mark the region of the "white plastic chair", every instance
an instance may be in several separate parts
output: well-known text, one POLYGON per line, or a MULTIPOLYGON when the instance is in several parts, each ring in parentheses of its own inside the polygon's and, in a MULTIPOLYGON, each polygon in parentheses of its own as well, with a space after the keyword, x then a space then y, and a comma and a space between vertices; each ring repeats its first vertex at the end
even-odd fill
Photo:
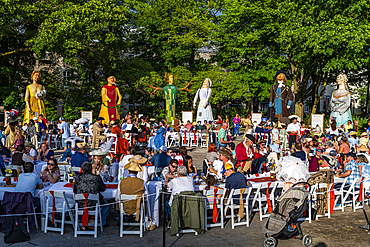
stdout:
POLYGON ((207 133, 202 133, 200 139, 201 148, 206 147, 207 149, 209 145, 208 141, 208 137, 209 138, 207 133))
POLYGON ((53 195, 48 191, 43 191, 46 201, 45 224, 44 233, 47 233, 48 230, 55 231, 60 231, 62 236, 64 233, 64 225, 65 223, 70 224, 74 227, 75 227, 74 223, 74 219, 72 211, 73 203, 71 206, 69 203, 67 198, 65 194, 65 192, 60 192, 56 191, 54 192, 55 204, 55 208, 57 212, 62 213, 62 219, 60 220, 54 219, 54 227, 49 227, 48 224, 49 218, 49 214, 52 215, 53 207, 49 205, 51 204, 49 203, 53 201, 53 195), (65 215, 67 212, 70 218, 70 222, 65 220, 65 215), (60 228, 56 227, 56 223, 61 223, 61 227, 60 228), (57 198, 61 199, 64 201, 62 202, 57 202, 57 198))
POLYGON ((106 136, 108 141, 111 138, 109 137, 113 137, 114 139, 114 141, 110 151, 108 152, 116 154, 117 152, 117 134, 107 133, 106 136))
POLYGON ((103 231, 102 221, 101 210, 100 212, 99 194, 89 194, 88 196, 88 200, 92 200, 97 202, 96 203, 94 207, 88 209, 88 213, 89 215, 94 214, 95 217, 94 222, 94 230, 92 231, 82 231, 80 230, 80 226, 82 226, 82 222, 80 225, 78 222, 78 218, 83 215, 84 209, 85 208, 79 208, 78 205, 78 200, 83 200, 84 202, 85 198, 83 194, 74 194, 75 206, 75 222, 74 233, 74 237, 77 237, 78 234, 93 234, 95 239, 96 237, 97 239, 97 233, 98 225, 101 227, 101 231, 103 231), (99 224, 98 223, 98 219, 99 220, 99 224))
POLYGON ((343 200, 344 206, 348 199, 352 204, 353 212, 357 211, 355 210, 357 209, 361 209, 362 207, 361 202, 355 202, 358 200, 360 192, 360 190, 356 190, 356 189, 355 185, 363 182, 361 177, 360 178, 356 178, 350 186, 349 189, 343 189, 343 200), (348 198, 351 196, 352 199, 348 198))
POLYGON ((190 133, 190 147, 198 147, 198 143, 200 138, 198 135, 198 133, 190 133))
POLYGON ((207 228, 212 227, 216 227, 221 226, 221 229, 225 228, 224 227, 224 199, 226 191, 227 190, 222 189, 218 189, 217 193, 215 195, 213 190, 204 190, 203 193, 207 200, 207 196, 211 196, 213 197, 218 195, 222 195, 223 196, 219 199, 219 203, 216 206, 219 212, 218 213, 218 214, 220 218, 220 222, 218 223, 214 223, 208 224, 208 219, 213 219, 213 216, 208 217, 207 215, 207 211, 209 211, 213 212, 214 206, 216 205, 212 204, 208 204, 206 200, 206 204, 205 211, 206 222, 206 226, 207 228))
POLYGON ((241 189, 232 189, 230 192, 227 203, 225 209, 225 213, 227 213, 227 211, 230 207, 231 213, 231 219, 232 229, 235 229, 235 226, 247 225, 245 226, 249 227, 249 217, 250 213, 249 204, 249 199, 252 189, 250 188, 245 188, 245 190, 243 194, 247 194, 245 198, 243 198, 245 214, 246 219, 245 222, 241 222, 241 218, 238 217, 237 222, 235 222, 235 214, 234 209, 239 209, 240 205, 238 204, 234 204, 234 200, 239 200, 241 193, 241 189), (235 196, 238 198, 233 198, 233 196, 235 196))
POLYGON ((327 204, 328 212, 323 214, 323 215, 316 214, 316 219, 317 221, 319 217, 326 217, 330 218, 330 191, 332 187, 333 184, 321 183, 317 184, 314 184, 315 188, 316 189, 312 190, 312 199, 314 204, 317 204, 317 196, 320 195, 327 195, 327 204), (325 189, 325 191, 321 192, 316 191, 319 189, 325 189))
POLYGON ((184 133, 182 133, 181 136, 181 146, 184 146, 189 147, 190 145, 190 133, 186 132, 184 133))
POLYGON ((272 181, 269 187, 268 184, 264 183, 260 184, 255 194, 254 201, 256 203, 258 203, 258 208, 260 219, 261 222, 263 218, 269 217, 268 208, 267 197, 266 193, 268 188, 269 190, 269 197, 272 208, 273 210, 275 206, 275 196, 274 196, 277 185, 277 183, 272 181))
MULTIPOLYGON (((126 214, 123 209, 123 203, 126 201, 135 200, 140 197, 142 197, 142 195, 133 195, 121 194, 119 198, 120 212, 120 237, 123 237, 124 234, 137 234, 141 237, 143 236, 143 232, 145 229, 144 207, 144 198, 142 198, 140 205, 140 215, 139 222, 124 222, 123 219, 126 214), (135 231, 123 230, 124 226, 139 226, 139 231, 135 231)), ((136 216, 136 212, 131 215, 136 216)))
POLYGON ((335 189, 333 185, 332 189, 334 190, 335 199, 334 206, 333 210, 342 210, 340 211, 344 212, 345 205, 344 200, 344 188, 347 182, 347 179, 349 178, 340 178, 342 179, 335 178, 335 183, 342 183, 341 187, 339 189, 335 189), (339 206, 335 206, 338 205, 339 203, 339 206), (340 204, 339 202, 340 200, 340 204))
POLYGON ((60 165, 58 164, 59 169, 60 173, 60 181, 63 182, 67 182, 68 180, 68 174, 71 167, 71 165, 60 165))

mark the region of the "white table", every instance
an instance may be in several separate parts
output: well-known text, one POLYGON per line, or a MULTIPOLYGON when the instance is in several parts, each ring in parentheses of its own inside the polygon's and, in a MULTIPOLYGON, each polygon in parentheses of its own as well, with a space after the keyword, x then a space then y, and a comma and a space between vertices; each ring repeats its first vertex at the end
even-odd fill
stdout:
POLYGON ((154 224, 158 226, 156 227, 159 227, 160 221, 159 213, 160 209, 160 197, 162 189, 162 181, 149 181, 147 184, 149 198, 148 199, 149 216, 151 217, 153 225, 154 224))

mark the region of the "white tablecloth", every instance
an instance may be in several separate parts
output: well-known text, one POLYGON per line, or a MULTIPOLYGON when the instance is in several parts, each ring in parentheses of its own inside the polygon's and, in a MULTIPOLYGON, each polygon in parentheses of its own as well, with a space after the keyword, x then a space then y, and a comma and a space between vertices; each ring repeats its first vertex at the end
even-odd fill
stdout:
POLYGON ((41 161, 39 162, 35 165, 34 166, 34 171, 33 173, 37 175, 39 175, 42 170, 43 165, 47 165, 47 162, 45 161, 41 161))
POLYGON ((151 222, 159 227, 160 221, 159 213, 160 207, 160 197, 162 189, 162 181, 150 181, 147 183, 149 199, 148 200, 149 215, 153 221, 151 222))

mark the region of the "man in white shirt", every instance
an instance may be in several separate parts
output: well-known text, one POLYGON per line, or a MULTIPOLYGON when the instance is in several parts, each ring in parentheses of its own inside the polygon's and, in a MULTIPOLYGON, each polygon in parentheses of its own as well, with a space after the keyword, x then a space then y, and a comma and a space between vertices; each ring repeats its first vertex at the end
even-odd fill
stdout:
POLYGON ((300 124, 298 122, 298 117, 294 115, 289 117, 292 121, 287 127, 287 131, 289 135, 289 148, 291 149, 293 145, 297 142, 298 142, 298 136, 300 128, 300 124))
POLYGON ((228 164, 232 165, 232 166, 234 170, 234 163, 233 165, 234 160, 232 156, 232 154, 230 150, 223 148, 220 150, 219 159, 216 163, 216 160, 213 164, 213 168, 211 167, 209 168, 209 172, 214 174, 215 175, 217 179, 222 179, 222 177, 225 165, 228 164))
POLYGON ((25 147, 27 156, 33 161, 34 161, 37 156, 37 152, 34 148, 34 145, 32 143, 28 142, 27 141, 24 145, 25 147))
POLYGON ((187 176, 187 171, 186 167, 182 166, 181 166, 177 168, 178 176, 178 177, 171 180, 168 184, 168 188, 172 191, 170 199, 168 203, 170 207, 172 204, 174 194, 175 195, 181 193, 179 192, 188 191, 194 191, 194 186, 192 177, 187 176))

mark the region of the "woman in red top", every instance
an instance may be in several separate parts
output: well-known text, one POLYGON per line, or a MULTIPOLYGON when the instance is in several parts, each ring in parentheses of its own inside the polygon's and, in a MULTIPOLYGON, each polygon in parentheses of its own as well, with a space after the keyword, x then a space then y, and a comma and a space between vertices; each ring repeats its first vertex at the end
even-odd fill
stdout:
POLYGON ((117 136, 117 153, 121 154, 124 153, 124 155, 127 151, 127 149, 130 145, 128 141, 123 136, 124 133, 118 126, 120 120, 118 119, 116 119, 111 130, 112 132, 112 134, 116 134, 117 136))

